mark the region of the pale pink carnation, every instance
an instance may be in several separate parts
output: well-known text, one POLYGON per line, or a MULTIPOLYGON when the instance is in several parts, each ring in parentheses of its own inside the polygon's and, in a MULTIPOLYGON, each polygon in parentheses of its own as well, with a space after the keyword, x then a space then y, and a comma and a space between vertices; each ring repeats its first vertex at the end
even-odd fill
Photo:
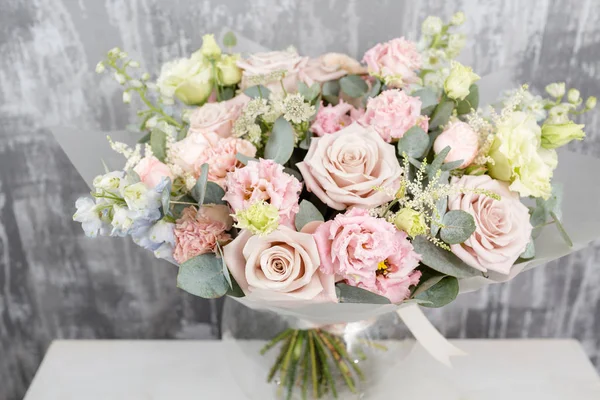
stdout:
POLYGON ((334 106, 330 104, 326 106, 321 105, 314 121, 310 128, 313 133, 318 136, 334 133, 356 121, 357 119, 361 118, 364 113, 364 110, 358 110, 353 106, 340 100, 340 103, 334 106))
POLYGON ((384 43, 380 43, 367 51, 364 56, 363 60, 367 65, 370 74, 383 79, 389 87, 401 87, 407 84, 418 83, 419 78, 416 72, 422 65, 422 61, 421 56, 414 42, 404 39, 406 38, 400 37, 384 43))
POLYGON ((393 302, 400 302, 409 296, 409 287, 417 283, 420 273, 413 270, 419 265, 420 257, 414 250, 405 233, 397 231, 393 225, 383 219, 370 216, 368 210, 354 208, 343 214, 338 214, 333 220, 325 222, 316 229, 314 235, 320 255, 322 272, 326 274, 336 274, 346 281, 349 285, 362 287, 387 297, 393 302), (378 271, 378 265, 382 262, 386 263, 388 269, 378 271))
POLYGON ((271 160, 260 159, 259 161, 251 161, 245 166, 227 174, 226 183, 226 193, 224 198, 235 212, 245 209, 257 201, 264 201, 278 208, 282 225, 293 225, 294 218, 299 209, 299 194, 302 189, 302 184, 293 176, 284 172, 283 166, 271 160))
POLYGON ((188 207, 184 209, 180 217, 176 222, 174 230, 175 242, 175 246, 173 257, 177 263, 182 263, 196 256, 215 251, 216 243, 223 244, 228 243, 232 238, 226 231, 232 228, 232 220, 230 216, 228 207, 223 205, 204 205, 198 210, 194 207, 188 207))
POLYGON ((145 156, 134 168, 134 172, 136 172, 140 178, 141 181, 151 188, 156 186, 166 177, 172 180, 175 179, 169 167, 153 156, 145 156))
POLYGON ((395 89, 383 91, 378 97, 368 99, 366 110, 364 115, 359 122, 364 126, 371 126, 387 143, 401 138, 408 130, 416 125, 427 132, 428 128, 428 118, 421 115, 421 99, 409 96, 403 91, 395 89))

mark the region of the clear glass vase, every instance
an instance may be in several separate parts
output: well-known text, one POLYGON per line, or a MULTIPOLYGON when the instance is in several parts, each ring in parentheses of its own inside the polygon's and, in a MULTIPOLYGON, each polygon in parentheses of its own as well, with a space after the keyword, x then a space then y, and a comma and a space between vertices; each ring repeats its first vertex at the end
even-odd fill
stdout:
POLYGON ((407 357, 416 342, 394 311, 375 318, 356 322, 316 326, 293 317, 283 316, 272 311, 252 309, 228 297, 224 305, 222 320, 222 335, 229 367, 235 381, 249 400, 277 399, 361 399, 375 386, 393 374, 395 367, 407 357))

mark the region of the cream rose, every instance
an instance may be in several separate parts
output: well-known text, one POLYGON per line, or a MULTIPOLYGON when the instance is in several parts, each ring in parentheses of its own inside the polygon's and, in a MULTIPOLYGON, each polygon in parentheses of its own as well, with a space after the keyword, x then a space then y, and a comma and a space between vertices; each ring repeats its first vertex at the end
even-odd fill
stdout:
POLYGON ((281 302, 291 301, 295 303, 302 302, 337 302, 333 274, 327 275, 319 271, 320 259, 316 243, 312 235, 308 233, 297 232, 285 226, 281 226, 276 230, 265 236, 253 236, 248 230, 243 230, 234 241, 224 247, 224 259, 232 275, 248 299, 255 300, 281 302))
POLYGON ((224 138, 231 136, 233 125, 235 121, 240 115, 245 105, 249 100, 249 96, 241 95, 226 101, 211 103, 207 103, 193 111, 190 116, 190 126, 188 135, 193 134, 199 134, 213 132, 224 138))
POLYGON ((396 157, 394 146, 385 142, 373 129, 355 123, 337 132, 318 138, 313 138, 308 152, 304 161, 296 164, 304 178, 307 189, 312 192, 322 201, 334 209, 341 210, 353 206, 364 208, 370 208, 378 206, 392 199, 388 192, 398 190, 402 170, 396 157), (376 190, 383 187, 388 190, 376 190))
POLYGON ((469 213, 475 218, 476 230, 463 244, 451 245, 452 252, 467 264, 483 272, 492 271, 508 274, 515 261, 524 251, 531 237, 532 226, 529 221, 529 215, 528 208, 520 202, 519 194, 510 190, 507 183, 495 180, 486 175, 478 176, 465 176, 459 179, 454 178, 452 183, 458 187, 472 189, 481 189, 496 193, 500 196, 501 200, 495 200, 482 194, 466 193, 449 196, 448 210, 461 210, 469 213))
POLYGON ((367 74, 367 69, 361 65, 358 61, 345 54, 339 53, 327 53, 315 59, 311 59, 300 73, 300 77, 303 82, 309 86, 315 83, 321 84, 325 82, 338 79, 348 74, 367 74))
MULTIPOLYGON (((266 75, 280 71, 285 71, 285 77, 283 81, 285 89, 288 93, 295 93, 297 90, 297 85, 300 71, 305 67, 308 61, 308 57, 301 57, 294 49, 283 51, 276 51, 250 54, 248 58, 239 60, 237 66, 243 70, 242 74, 241 87, 242 90, 255 85, 252 81, 252 77, 260 75, 266 75)), ((282 92, 281 86, 278 80, 265 84, 268 89, 275 92, 282 92)))

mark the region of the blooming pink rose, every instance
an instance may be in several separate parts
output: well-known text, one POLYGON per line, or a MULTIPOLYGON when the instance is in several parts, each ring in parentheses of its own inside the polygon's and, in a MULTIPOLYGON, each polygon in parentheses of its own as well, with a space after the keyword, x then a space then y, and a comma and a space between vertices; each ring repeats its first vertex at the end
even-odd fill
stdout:
POLYGON ((508 274, 516 259, 522 254, 531 238, 532 227, 530 223, 528 208, 520 202, 519 195, 515 192, 511 192, 507 183, 495 180, 486 175, 478 176, 465 175, 459 179, 453 177, 452 184, 460 188, 475 189, 481 189, 496 193, 500 196, 501 200, 495 200, 485 195, 466 192, 449 196, 448 210, 462 210, 471 214, 475 218, 476 230, 463 244, 451 245, 452 252, 467 264, 484 272, 490 270, 504 274, 508 274))
POLYGON ((264 201, 276 207, 279 211, 280 223, 287 225, 293 225, 295 215, 299 209, 299 194, 302 189, 302 184, 293 176, 284 172, 283 166, 271 160, 260 159, 259 161, 251 161, 245 166, 227 174, 226 181, 226 193, 224 198, 235 212, 245 209, 257 201, 264 201))
POLYGON ((228 207, 223 205, 204 205, 198 210, 194 207, 188 207, 184 209, 180 217, 176 222, 174 230, 175 242, 175 246, 173 257, 178 263, 182 263, 196 256, 214 251, 217 243, 222 244, 229 242, 232 238, 226 231, 232 228, 232 220, 230 216, 228 207))
POLYGON ((296 165, 301 172, 308 190, 312 192, 322 201, 334 209, 341 210, 353 206, 364 208, 372 208, 392 200, 389 191, 396 191, 399 187, 402 170, 396 157, 394 146, 384 142, 374 130, 366 128, 355 123, 335 133, 312 139, 310 147, 304 161, 296 165), (389 190, 377 190, 377 188, 385 188, 389 190))
POLYGON ((409 96, 403 91, 393 89, 384 91, 376 97, 368 99, 366 110, 364 115, 359 122, 365 126, 370 126, 387 142, 401 138, 408 130, 416 125, 420 127, 426 132, 428 131, 428 117, 421 115, 421 99, 409 96))
POLYGON ((449 124, 446 128, 436 139, 433 146, 434 152, 437 154, 449 145, 451 149, 444 161, 446 163, 461 160, 464 162, 457 168, 465 168, 471 164, 477 155, 479 148, 479 134, 473 130, 469 124, 461 121, 456 121, 449 124))
MULTIPOLYGON (((241 59, 237 62, 237 66, 242 69, 242 79, 240 85, 243 90, 256 84, 251 82, 251 77, 259 75, 266 75, 280 71, 286 71, 283 81, 285 89, 288 93, 295 93, 297 90, 297 84, 299 80, 299 73, 306 65, 308 61, 308 57, 302 57, 294 50, 287 50, 285 51, 276 51, 250 54, 247 59, 241 59)), ((270 90, 277 93, 282 92, 281 83, 277 80, 264 85, 270 90)))
POLYGON ((224 247, 224 259, 233 277, 239 285, 247 298, 254 300, 278 302, 312 303, 317 302, 337 302, 333 274, 324 274, 319 268, 320 262, 319 253, 312 234, 297 232, 285 226, 281 226, 276 230, 265 236, 253 236, 248 230, 243 230, 234 241, 224 247))
POLYGON ((382 78, 391 87, 401 87, 407 84, 418 83, 419 78, 416 72, 422 65, 421 56, 417 49, 416 44, 401 37, 402 38, 393 39, 385 43, 380 43, 367 51, 364 56, 363 60, 367 65, 370 74, 382 78))
POLYGON ((153 188, 161 182, 163 178, 168 177, 172 181, 174 177, 169 167, 153 156, 146 156, 134 167, 134 171, 139 175, 141 181, 151 188, 153 188))
POLYGON ((418 283, 420 273, 414 270, 418 265, 421 258, 414 250, 405 233, 397 231, 395 227, 384 219, 371 216, 367 210, 354 208, 343 214, 338 214, 333 220, 325 222, 316 229, 314 235, 321 259, 321 271, 326 274, 335 274, 346 280, 348 284, 361 287, 387 297, 393 302, 397 303, 407 298, 410 293, 409 286, 418 283))
POLYGON ((190 116, 190 127, 187 135, 214 132, 223 137, 227 137, 231 136, 233 125, 242 112, 243 108, 250 98, 245 95, 240 95, 229 100, 221 102, 206 103, 202 106, 195 109, 190 116))
POLYGON ((351 105, 340 100, 340 103, 334 106, 330 104, 327 106, 323 106, 322 101, 314 121, 310 128, 311 132, 318 136, 334 133, 356 121, 357 119, 361 118, 364 112, 363 110, 358 110, 351 105))
POLYGON ((315 83, 321 84, 325 82, 339 79, 348 74, 365 74, 367 71, 358 61, 347 55, 339 53, 327 53, 315 59, 310 59, 304 68, 300 71, 300 77, 303 82, 309 86, 315 83))
MULTIPOLYGON (((211 146, 205 149, 196 161, 194 165, 194 172, 195 176, 199 176, 201 167, 205 162, 209 165, 208 174, 208 180, 216 183, 225 188, 225 178, 229 172, 233 172, 237 168, 244 166, 236 157, 237 153, 253 158, 256 154, 256 148, 253 144, 246 140, 232 137, 227 138, 219 138, 213 141, 211 146)), ((215 135, 214 133, 208 135, 215 135)))
POLYGON ((185 138, 171 145, 169 149, 169 156, 173 163, 178 166, 184 171, 190 173, 194 172, 197 161, 207 149, 212 146, 211 140, 214 141, 218 136, 216 133, 208 136, 200 133, 189 133, 185 138))

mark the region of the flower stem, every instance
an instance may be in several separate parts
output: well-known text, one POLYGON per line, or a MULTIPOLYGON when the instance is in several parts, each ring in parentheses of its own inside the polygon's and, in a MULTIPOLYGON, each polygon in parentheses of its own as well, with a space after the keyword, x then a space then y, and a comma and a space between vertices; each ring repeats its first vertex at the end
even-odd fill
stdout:
POLYGON ((299 332, 298 330, 295 330, 292 335, 281 369, 280 380, 280 385, 278 393, 281 397, 281 391, 282 387, 281 385, 285 384, 288 377, 288 372, 293 352, 294 352, 295 344, 297 340, 299 332))
POLYGON ((279 342, 287 337, 293 333, 293 329, 286 329, 269 342, 260 350, 260 354, 263 355, 273 347, 279 342))
POLYGON ((315 350, 315 339, 312 331, 309 331, 309 344, 311 361, 312 369, 312 374, 313 394, 313 398, 317 398, 321 396, 319 396, 318 388, 317 371, 317 364, 315 350))

